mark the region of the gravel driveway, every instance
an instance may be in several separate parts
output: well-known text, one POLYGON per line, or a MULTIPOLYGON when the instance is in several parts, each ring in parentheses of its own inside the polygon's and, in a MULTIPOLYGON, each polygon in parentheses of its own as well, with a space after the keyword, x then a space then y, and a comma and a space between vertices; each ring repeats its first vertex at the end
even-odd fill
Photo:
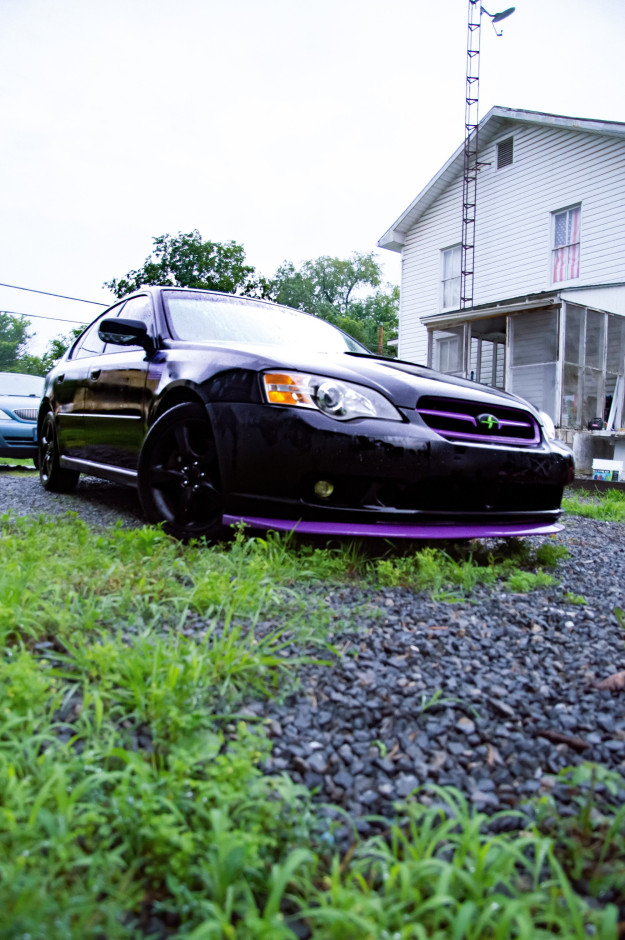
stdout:
MULTIPOLYGON (((458 786, 475 806, 491 813, 517 806, 526 797, 553 790, 564 802, 569 797, 554 777, 562 768, 588 760, 625 773, 625 692, 598 691, 594 683, 625 668, 625 635, 619 610, 625 610, 625 525, 570 517, 557 540, 570 550, 570 558, 561 562, 557 572, 559 585, 516 596, 495 586, 479 587, 462 603, 437 602, 405 589, 315 588, 310 592, 332 609, 336 626, 334 641, 340 652, 332 666, 302 666, 302 687, 282 703, 249 703, 247 710, 268 720, 274 747, 266 769, 285 773, 317 790, 317 799, 337 803, 350 812, 363 834, 369 832, 368 814, 392 814, 393 802, 426 781, 458 786), (586 598, 586 606, 572 603, 566 592, 586 598)), ((75 495, 46 494, 34 475, 0 475, 0 510, 25 514, 75 511, 90 523, 107 526, 121 516, 130 526, 142 524, 135 492, 84 477, 75 495)))

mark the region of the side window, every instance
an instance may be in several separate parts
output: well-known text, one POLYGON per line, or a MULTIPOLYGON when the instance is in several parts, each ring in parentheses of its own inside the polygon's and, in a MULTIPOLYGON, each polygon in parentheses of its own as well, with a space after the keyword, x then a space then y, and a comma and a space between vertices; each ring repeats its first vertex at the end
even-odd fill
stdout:
POLYGON ((105 312, 100 318, 85 331, 79 339, 71 354, 71 359, 77 359, 94 356, 101 355, 106 351, 106 344, 102 341, 98 335, 98 330, 100 323, 103 319, 112 318, 119 316, 124 304, 122 303, 105 312))
MULTIPOLYGON (((132 319, 141 321, 146 323, 149 335, 154 337, 154 319, 152 310, 151 299, 147 296, 142 296, 133 298, 126 302, 121 316, 125 319, 132 319)), ((142 348, 138 346, 113 346, 109 344, 108 351, 138 351, 142 348)))

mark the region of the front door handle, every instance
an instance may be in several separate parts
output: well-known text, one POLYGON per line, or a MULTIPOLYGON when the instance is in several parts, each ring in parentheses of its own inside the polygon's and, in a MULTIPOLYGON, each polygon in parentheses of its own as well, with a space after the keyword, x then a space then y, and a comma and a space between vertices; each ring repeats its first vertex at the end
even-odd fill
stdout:
POLYGON ((101 373, 101 369, 98 368, 91 371, 90 376, 91 379, 95 381, 99 378, 101 373))

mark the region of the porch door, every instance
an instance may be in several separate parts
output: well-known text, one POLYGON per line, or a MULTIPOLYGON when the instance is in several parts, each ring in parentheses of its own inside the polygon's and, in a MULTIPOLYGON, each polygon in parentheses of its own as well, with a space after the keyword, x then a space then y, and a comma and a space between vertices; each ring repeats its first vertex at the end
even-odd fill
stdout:
POLYGON ((509 333, 510 391, 526 399, 537 408, 546 412, 555 422, 559 424, 558 393, 557 389, 558 331, 559 325, 558 310, 541 309, 514 314, 509 317, 509 333))
POLYGON ((505 318, 499 317, 481 321, 475 321, 470 324, 471 329, 469 378, 479 383, 503 390, 505 389, 506 324, 505 318))

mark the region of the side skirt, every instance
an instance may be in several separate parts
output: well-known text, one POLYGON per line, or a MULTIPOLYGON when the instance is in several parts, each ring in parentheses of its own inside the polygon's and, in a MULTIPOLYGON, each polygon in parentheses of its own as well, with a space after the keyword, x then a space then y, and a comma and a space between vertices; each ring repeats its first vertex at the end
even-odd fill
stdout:
POLYGON ((65 469, 69 469, 97 477, 112 482, 127 486, 136 487, 138 479, 137 472, 132 470, 115 466, 106 465, 91 461, 61 456, 59 462, 61 467, 65 469))

